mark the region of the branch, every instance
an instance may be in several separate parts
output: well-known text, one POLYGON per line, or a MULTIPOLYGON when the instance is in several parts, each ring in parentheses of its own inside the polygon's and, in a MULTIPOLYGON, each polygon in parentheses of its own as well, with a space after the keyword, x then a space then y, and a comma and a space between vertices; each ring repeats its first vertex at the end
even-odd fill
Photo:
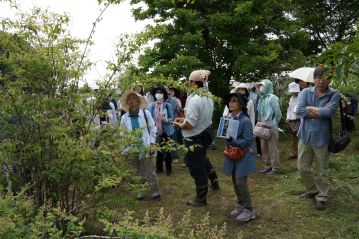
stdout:
MULTIPOLYGON (((85 56, 88 47, 93 36, 94 35, 97 23, 99 23, 103 14, 107 9, 110 5, 110 3, 108 3, 104 6, 106 7, 102 10, 101 11, 99 15, 93 23, 93 26, 89 35, 86 41, 86 43, 85 48, 81 57, 81 59, 77 69, 77 71, 79 71, 81 66, 82 66, 85 56)), ((78 79, 76 82, 76 89, 78 86, 78 79)))

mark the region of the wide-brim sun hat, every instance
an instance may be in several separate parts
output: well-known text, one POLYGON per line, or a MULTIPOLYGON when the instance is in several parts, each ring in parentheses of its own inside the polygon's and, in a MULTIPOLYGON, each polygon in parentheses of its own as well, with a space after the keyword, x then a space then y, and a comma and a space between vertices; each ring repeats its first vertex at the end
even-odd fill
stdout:
POLYGON ((143 109, 147 108, 147 102, 143 96, 135 92, 134 90, 130 89, 128 90, 126 90, 122 95, 120 99, 121 105, 122 105, 122 109, 127 112, 129 111, 129 107, 127 103, 127 100, 128 96, 132 95, 136 95, 140 101, 139 109, 143 109))
POLYGON ((295 83, 296 82, 291 82, 288 86, 288 92, 286 93, 290 94, 295 93, 299 93, 300 91, 300 89, 299 84, 295 83))

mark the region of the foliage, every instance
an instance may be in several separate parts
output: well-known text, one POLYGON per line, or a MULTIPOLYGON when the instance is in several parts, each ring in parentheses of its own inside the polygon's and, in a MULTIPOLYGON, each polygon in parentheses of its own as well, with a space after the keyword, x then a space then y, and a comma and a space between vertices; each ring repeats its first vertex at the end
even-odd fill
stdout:
MULTIPOLYGON (((129 137, 120 137, 120 128, 111 129, 105 126, 99 131, 94 130, 92 122, 97 113, 97 107, 110 95, 108 90, 100 91, 95 102, 89 104, 78 92, 77 84, 80 77, 89 64, 83 61, 79 48, 83 41, 72 38, 66 29, 69 21, 67 16, 53 14, 35 8, 31 14, 21 14, 19 21, 2 20, 2 25, 5 32, 1 32, 5 37, 0 39, 0 58, 2 89, 0 100, 2 106, 0 123, 2 127, 1 136, 2 141, 0 145, 1 163, 5 169, 5 174, 1 174, 2 184, 9 186, 13 192, 18 192, 24 185, 30 185, 27 191, 33 198, 35 204, 39 206, 50 205, 70 213, 79 213, 84 210, 85 201, 100 196, 109 188, 121 185, 126 186, 139 183, 138 179, 134 177, 122 154, 125 147, 132 142, 129 137)), ((92 206, 88 203, 86 207, 92 206)))
POLYGON ((311 37, 305 50, 305 55, 311 55, 320 53, 331 45, 337 42, 349 43, 354 40, 355 32, 357 28, 356 22, 359 14, 358 2, 349 0, 332 1, 322 0, 313 1, 309 0, 294 0, 293 2, 293 12, 292 10, 293 17, 297 19, 302 27, 309 33, 311 37))
POLYGON ((184 214, 182 218, 178 223, 174 223, 170 215, 165 215, 163 208, 161 208, 158 213, 157 217, 151 217, 150 213, 147 210, 144 217, 141 221, 134 216, 134 212, 128 211, 121 215, 121 219, 114 220, 115 214, 114 212, 108 211, 102 213, 100 221, 105 225, 105 231, 110 235, 116 235, 120 237, 142 238, 175 239, 173 238, 190 239, 194 238, 203 239, 218 239, 225 238, 226 234, 226 226, 225 222, 221 227, 210 225, 210 220, 209 213, 199 220, 191 215, 191 210, 189 210, 184 214))
POLYGON ((78 236, 83 231, 82 222, 72 215, 68 215, 59 209, 50 207, 45 205, 38 209, 30 198, 26 197, 24 191, 18 193, 15 197, 9 193, 1 194, 0 201, 0 238, 4 239, 23 238, 27 239, 34 238, 66 238, 78 236), (62 224, 66 222, 67 226, 62 230, 58 229, 58 224, 62 224))
MULTIPOLYGON (((333 44, 320 56, 319 60, 327 65, 331 65, 334 69, 334 87, 339 89, 345 92, 357 95, 359 94, 358 76, 359 68, 359 29, 357 30, 354 39, 349 43, 341 42, 337 42, 333 44)), ((357 23, 356 28, 358 29, 358 25, 357 23)))

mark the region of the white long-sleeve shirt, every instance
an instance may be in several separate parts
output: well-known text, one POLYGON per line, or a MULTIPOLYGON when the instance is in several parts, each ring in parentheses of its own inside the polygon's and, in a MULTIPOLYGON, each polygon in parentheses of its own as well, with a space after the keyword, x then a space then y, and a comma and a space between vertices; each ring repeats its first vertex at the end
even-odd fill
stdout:
MULTIPOLYGON (((152 144, 155 144, 156 140, 156 132, 157 132, 154 120, 153 119, 150 112, 146 109, 142 110, 142 108, 139 112, 138 116, 139 126, 142 130, 142 134, 143 146, 148 147, 152 144), (144 113, 146 113, 146 116, 148 124, 147 126, 146 120, 144 116, 144 113)), ((131 120, 129 116, 129 113, 127 111, 121 118, 120 124, 122 128, 132 131, 132 127, 131 120)), ((148 156, 150 155, 145 155, 148 156)))
POLYGON ((289 120, 294 120, 299 119, 299 116, 295 113, 298 102, 298 96, 292 96, 289 101, 289 105, 288 106, 286 119, 289 120))

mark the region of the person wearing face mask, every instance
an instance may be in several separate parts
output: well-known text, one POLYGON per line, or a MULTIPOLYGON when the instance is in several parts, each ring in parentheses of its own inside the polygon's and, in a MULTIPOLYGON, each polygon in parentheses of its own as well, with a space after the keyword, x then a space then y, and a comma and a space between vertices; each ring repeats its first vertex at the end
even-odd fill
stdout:
MULTIPOLYGON (((173 125, 171 123, 174 118, 174 114, 173 109, 170 103, 166 102, 168 95, 166 90, 163 86, 159 86, 152 89, 151 93, 155 101, 150 104, 149 110, 155 122, 157 130, 156 142, 161 145, 170 140, 173 136, 175 132, 173 125)), ((168 176, 172 174, 172 156, 171 152, 158 151, 156 161, 156 169, 157 173, 163 173, 163 161, 165 161, 166 173, 168 176)))
POLYGON ((262 155, 265 161, 265 168, 258 172, 267 174, 280 173, 279 147, 278 140, 279 136, 278 125, 282 116, 280 108, 279 99, 276 95, 273 94, 273 85, 271 81, 266 79, 257 84, 257 86, 259 89, 259 95, 260 97, 257 110, 258 112, 258 122, 265 122, 272 125, 271 128, 271 135, 268 139, 260 138, 262 155))

